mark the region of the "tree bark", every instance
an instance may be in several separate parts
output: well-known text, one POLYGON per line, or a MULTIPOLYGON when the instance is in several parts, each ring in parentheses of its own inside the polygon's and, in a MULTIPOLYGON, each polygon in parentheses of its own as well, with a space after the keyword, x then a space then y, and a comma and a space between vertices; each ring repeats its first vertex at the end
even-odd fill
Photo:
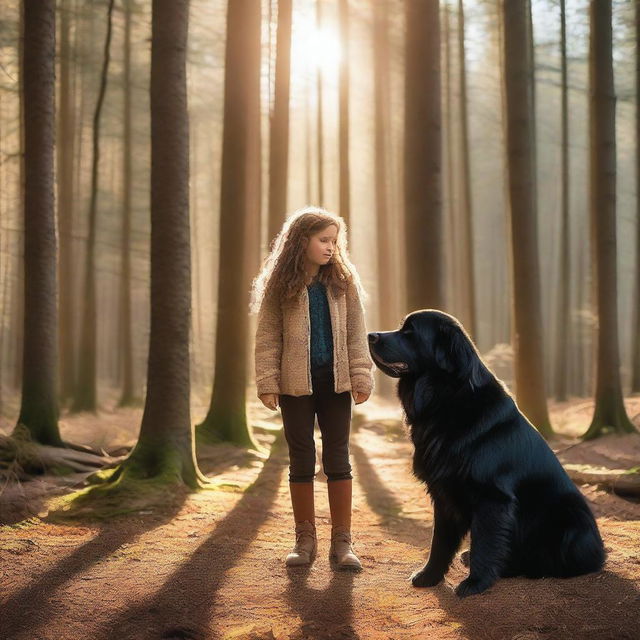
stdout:
POLYGON ((286 217, 287 203, 289 131, 290 69, 291 46, 292 10, 292 0, 279 0, 278 5, 278 20, 276 54, 275 85, 274 107, 271 123, 270 148, 268 236, 269 241, 276 237, 286 217))
POLYGON ((456 189, 455 152, 455 140, 453 124, 454 116, 452 93, 452 78, 451 25, 451 7, 446 2, 443 8, 444 66, 444 116, 443 120, 446 132, 443 157, 446 157, 444 176, 445 193, 443 211, 444 224, 443 233, 445 239, 444 268, 446 284, 446 308, 462 319, 462 296, 458 284, 460 280, 457 245, 458 217, 458 205, 456 189))
POLYGON ((131 93, 131 0, 125 0, 124 7, 125 27, 124 44, 123 79, 124 92, 123 129, 123 211, 121 249, 120 296, 120 311, 121 315, 120 330, 120 343, 123 380, 121 397, 119 402, 119 406, 130 406, 137 403, 134 386, 133 363, 131 270, 131 257, 130 252, 131 234, 133 161, 132 154, 132 116, 131 93))
POLYGON ((351 218, 350 209, 350 174, 349 151, 349 7, 348 0, 338 0, 339 32, 341 51, 341 56, 339 72, 339 208, 339 214, 345 220, 348 230, 350 227, 351 218))
POLYGON ((513 276, 513 295, 515 370, 516 398, 521 410, 546 438, 553 433, 548 415, 545 394, 543 356, 543 342, 536 209, 533 142, 533 103, 532 98, 530 33, 528 26, 528 3, 511 0, 504 0, 504 64, 507 119, 507 141, 509 196, 509 214, 513 276))
POLYGON ((135 478, 157 477, 168 482, 184 483, 195 489, 207 480, 198 469, 190 413, 190 377, 189 342, 191 311, 191 270, 189 212, 189 133, 186 82, 186 61, 189 5, 188 0, 154 0, 152 8, 151 82, 150 87, 151 129, 151 316, 146 398, 139 439, 130 456, 114 475, 114 479, 123 473, 135 478))
POLYGON ((561 60, 561 199, 561 219, 559 249, 559 259, 560 267, 558 281, 558 297, 555 358, 555 392, 556 400, 561 402, 567 400, 567 369, 570 356, 569 349, 569 338, 568 334, 570 302, 570 253, 569 230, 569 165, 568 142, 568 90, 567 73, 565 0, 560 0, 561 60))
POLYGON ((461 284, 464 294, 464 305, 465 313, 463 320, 466 330, 473 339, 477 340, 474 252, 473 215, 473 205, 471 187, 471 169, 469 145, 467 84, 466 71, 465 36, 465 25, 463 0, 459 0, 458 4, 459 12, 459 20, 458 35, 460 70, 459 74, 460 90, 460 105, 462 193, 461 212, 461 224, 462 245, 460 253, 462 258, 462 271, 463 276, 461 284))
MULTIPOLYGON (((375 119, 374 142, 375 203, 378 228, 377 241, 379 295, 380 327, 384 330, 395 330, 398 324, 397 275, 397 254, 394 239, 394 221, 390 212, 389 176, 392 164, 389 160, 391 150, 388 135, 390 128, 390 74, 389 63, 390 51, 388 29, 389 0, 379 0, 373 6, 374 16, 373 54, 374 64, 374 105, 375 119)), ((388 398, 393 398, 395 385, 392 379, 381 373, 377 374, 379 394, 388 398)))
POLYGON ((60 9, 60 83, 57 143, 57 170, 59 246, 58 271, 59 275, 59 303, 58 307, 59 329, 59 346, 60 398, 64 402, 72 397, 75 377, 74 348, 73 340, 74 330, 73 311, 74 307, 73 284, 73 251, 72 234, 74 203, 73 183, 74 179, 74 144, 75 126, 73 94, 71 85, 72 65, 71 42, 71 4, 70 0, 63 0, 60 9))
POLYGON ((414 1, 405 0, 405 111, 404 154, 405 231, 407 270, 407 309, 411 311, 422 308, 442 308, 444 303, 442 234, 441 104, 439 1, 435 0, 414 1))
POLYGON ((24 50, 23 55, 24 137, 24 331, 21 408, 13 435, 19 436, 25 429, 32 440, 44 445, 63 446, 58 427, 57 372, 57 342, 58 338, 56 264, 57 257, 54 189, 55 73, 55 0, 25 0, 23 7, 24 50))
POLYGON ((615 98, 612 53, 612 10, 610 0, 590 0, 589 97, 590 155, 590 205, 593 260, 595 267, 595 296, 598 321, 597 366, 594 416, 584 438, 589 440, 609 431, 622 433, 636 431, 627 415, 623 401, 620 372, 617 303, 616 175, 615 98))
POLYGON ((640 0, 635 1, 636 54, 635 64, 636 98, 635 127, 636 131, 636 252, 635 280, 633 312, 631 380, 631 393, 640 393, 640 0))
MULTIPOLYGON (((324 164, 323 141, 323 82, 321 65, 318 65, 316 73, 317 95, 317 147, 318 193, 318 203, 320 207, 324 206, 324 164)), ((316 0, 316 28, 319 32, 322 28, 322 0, 316 0)))
POLYGON ((218 307, 215 355, 214 387, 208 413, 197 433, 205 439, 222 440, 257 449, 246 417, 246 404, 248 328, 248 293, 250 288, 252 243, 249 234, 252 214, 259 210, 260 196, 260 23, 261 17, 260 0, 247 0, 241 3, 229 0, 227 16, 227 34, 225 68, 224 126, 222 157, 220 231, 221 243, 220 250, 218 307))
POLYGON ((81 339, 79 353, 78 374, 75 395, 71 410, 75 412, 82 411, 96 412, 97 406, 97 330, 95 249, 97 220, 98 172, 100 159, 100 121, 106 90, 110 60, 110 49, 112 33, 112 20, 114 0, 109 0, 107 11, 107 29, 105 41, 103 62, 99 92, 93 119, 93 154, 88 233, 85 264, 84 301, 81 339))

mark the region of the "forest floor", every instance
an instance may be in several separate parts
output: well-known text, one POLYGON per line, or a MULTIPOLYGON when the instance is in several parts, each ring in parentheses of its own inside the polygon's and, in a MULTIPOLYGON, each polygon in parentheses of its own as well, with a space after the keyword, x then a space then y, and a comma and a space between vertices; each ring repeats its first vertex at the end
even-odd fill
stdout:
MULTIPOLYGON (((397 408, 372 400, 360 406, 354 418, 351 449, 354 478, 353 538, 364 569, 359 574, 331 570, 328 559, 330 525, 325 476, 319 470, 316 491, 319 554, 311 568, 286 569, 283 559, 293 544, 291 504, 288 491, 286 446, 279 435, 280 415, 251 402, 248 407, 257 439, 269 453, 255 456, 229 446, 201 447, 197 454, 202 471, 220 483, 216 491, 167 495, 165 505, 103 520, 64 521, 46 507, 52 486, 60 493, 82 483, 81 475, 65 479, 41 477, 18 488, 4 487, 0 505, 5 516, 23 499, 29 499, 31 517, 16 517, 0 528, 0 636, 3 640, 316 639, 398 639, 411 638, 489 640, 625 640, 640 636, 640 503, 590 486, 581 487, 596 515, 608 554, 604 572, 573 579, 503 579, 482 595, 459 600, 452 590, 467 574, 457 558, 443 583, 432 589, 414 589, 407 578, 428 556, 433 513, 424 489, 411 474, 411 449, 397 408)), ((626 469, 639 465, 640 435, 610 436, 582 444, 576 437, 587 428, 594 405, 583 400, 550 407, 555 427, 564 434, 551 443, 563 461, 626 469)), ((63 417, 60 428, 66 440, 112 449, 135 442, 140 424, 141 408, 63 417)), ((640 427, 640 397, 626 400, 629 413, 640 427)), ((0 432, 8 433, 12 425, 4 419, 0 432)), ((194 420, 205 414, 194 408, 194 420)))

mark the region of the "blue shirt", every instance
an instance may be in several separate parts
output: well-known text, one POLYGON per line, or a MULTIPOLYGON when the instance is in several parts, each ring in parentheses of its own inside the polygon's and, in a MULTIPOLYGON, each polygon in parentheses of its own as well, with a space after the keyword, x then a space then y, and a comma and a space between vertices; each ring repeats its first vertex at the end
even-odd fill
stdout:
POLYGON ((314 369, 323 365, 332 364, 333 358, 333 340, 330 314, 325 285, 317 280, 307 286, 309 297, 309 310, 311 330, 311 368, 314 369))

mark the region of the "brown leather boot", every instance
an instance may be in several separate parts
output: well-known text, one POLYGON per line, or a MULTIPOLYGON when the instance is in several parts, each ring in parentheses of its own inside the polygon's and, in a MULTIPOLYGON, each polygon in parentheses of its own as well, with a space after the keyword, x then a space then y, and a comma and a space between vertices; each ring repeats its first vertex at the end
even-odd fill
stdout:
POLYGON ((330 558, 335 560, 337 567, 341 569, 347 569, 359 571, 363 568, 360 561, 353 551, 350 530, 343 526, 337 526, 332 527, 332 532, 330 552, 330 558))
POLYGON ((296 523, 296 542, 293 550, 287 556, 285 561, 287 566, 293 566, 306 565, 311 563, 315 557, 317 548, 316 531, 315 524, 308 520, 296 523))

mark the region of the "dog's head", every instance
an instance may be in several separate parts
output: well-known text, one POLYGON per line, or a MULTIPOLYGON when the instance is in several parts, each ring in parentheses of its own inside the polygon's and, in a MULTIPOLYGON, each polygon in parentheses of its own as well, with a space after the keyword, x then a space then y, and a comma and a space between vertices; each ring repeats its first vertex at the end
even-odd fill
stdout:
POLYGON ((440 311, 431 309, 412 312, 405 317, 397 331, 373 332, 368 334, 370 352, 375 363, 384 373, 392 377, 411 380, 417 387, 414 391, 414 402, 416 411, 420 411, 429 400, 428 396, 433 393, 436 387, 446 387, 454 389, 468 383, 472 389, 482 384, 486 379, 487 371, 474 345, 462 326, 454 317, 440 311))

